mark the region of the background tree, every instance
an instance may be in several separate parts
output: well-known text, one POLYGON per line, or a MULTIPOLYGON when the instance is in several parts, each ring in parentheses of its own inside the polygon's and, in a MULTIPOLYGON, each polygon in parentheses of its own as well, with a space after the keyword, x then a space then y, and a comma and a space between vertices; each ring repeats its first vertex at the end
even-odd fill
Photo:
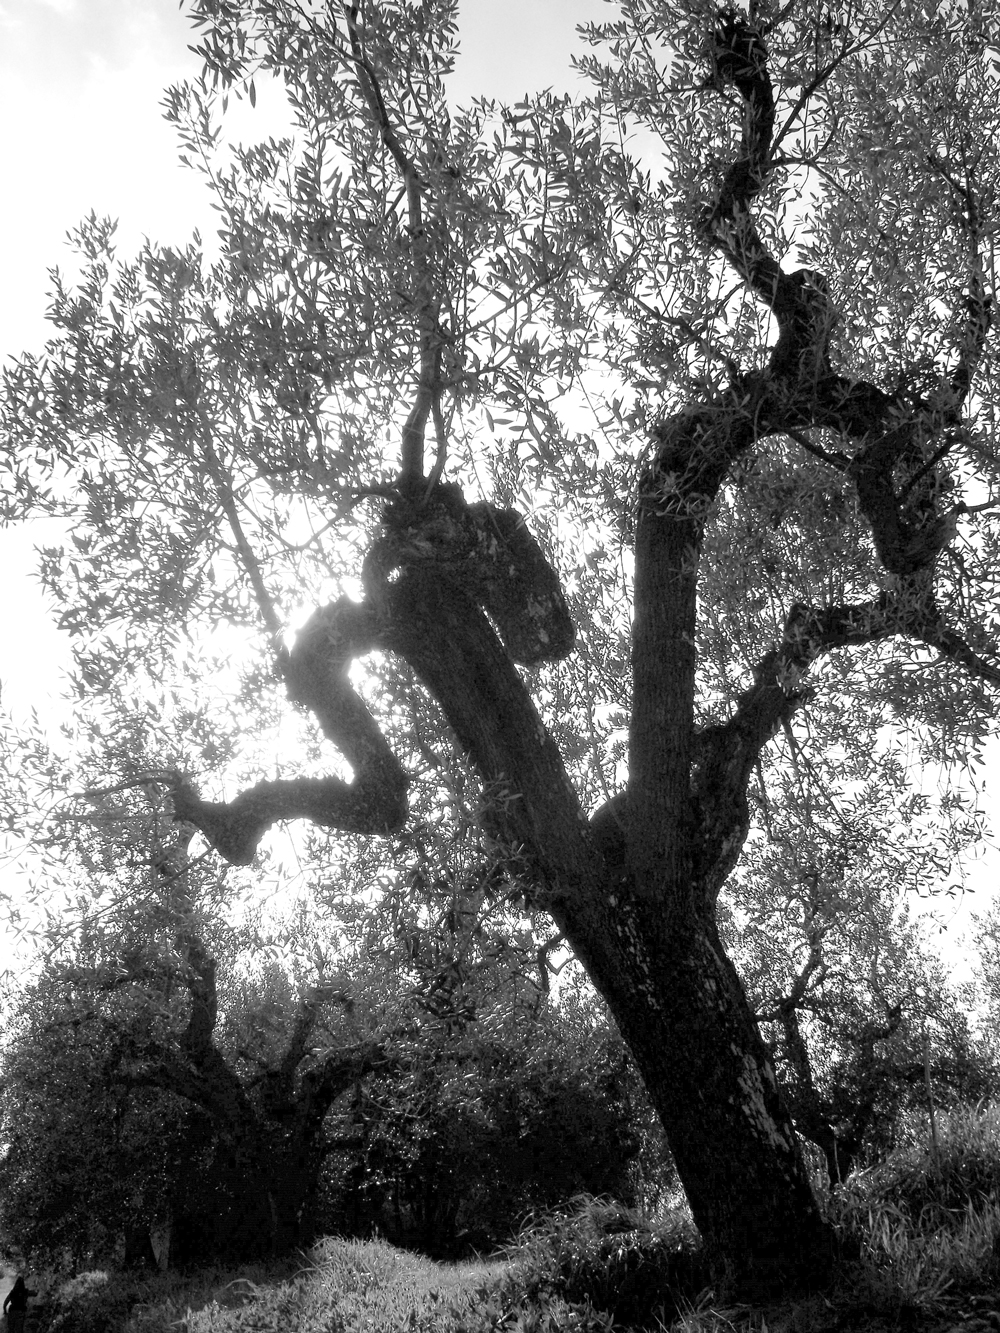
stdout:
POLYGON ((940 1104, 987 1095, 991 1071, 974 1047, 967 1014, 975 1006, 967 989, 952 988, 929 940, 929 922, 912 911, 914 899, 932 897, 961 849, 982 837, 982 819, 959 788, 938 799, 913 788, 898 748, 886 745, 880 721, 851 708, 857 746, 845 753, 832 749, 830 734, 783 734, 750 790, 762 817, 720 899, 720 928, 777 1063, 778 1076, 798 1131, 822 1149, 832 1183, 844 1180, 864 1150, 886 1150, 902 1111, 917 1102, 926 1110, 925 1076, 929 1071, 940 1104), (925 1068, 924 1040, 930 1044, 925 1068))
POLYGON ((179 933, 169 954, 141 946, 105 955, 98 965, 82 966, 77 960, 51 967, 23 1000, 18 1018, 21 1032, 7 1040, 4 1097, 8 1147, 3 1168, 8 1184, 7 1232, 23 1248, 57 1253, 64 1241, 78 1257, 112 1250, 117 1239, 170 1223, 175 1259, 209 1255, 236 1257, 284 1252, 313 1226, 313 1202, 324 1151, 323 1122, 331 1105, 370 1071, 387 1062, 386 1041, 340 1032, 327 1012, 341 989, 320 981, 286 1006, 281 1041, 270 1060, 258 1055, 254 1078, 242 1077, 238 1053, 226 1051, 217 1040, 216 962, 200 936, 179 933), (87 1128, 69 1139, 66 1108, 87 1128), (314 1046, 326 1035, 327 1049, 319 1059, 314 1046))
POLYGON ((114 1062, 113 1037, 87 1020, 88 1006, 65 1006, 44 983, 29 986, 23 997, 25 1008, 6 1028, 0 1107, 3 1115, 5 1149, 0 1169, 3 1186, 2 1228, 7 1248, 35 1262, 71 1263, 75 1268, 95 1254, 112 1253, 124 1240, 134 1251, 149 1249, 149 1229, 169 1218, 175 1197, 195 1194, 202 1157, 193 1127, 173 1098, 151 1093, 134 1095, 107 1075, 114 1062))
POLYGON ((149 780, 169 794, 175 816, 232 864, 249 864, 274 823, 302 818, 321 828, 383 838, 406 826, 408 791, 425 778, 423 702, 433 698, 481 781, 480 824, 517 889, 550 914, 608 1003, 662 1120, 699 1228, 737 1280, 764 1284, 824 1272, 830 1250, 767 1049, 718 930, 715 904, 749 833, 748 784, 777 732, 858 695, 916 729, 927 754, 945 763, 979 744, 991 713, 997 666, 990 275, 998 140, 993 6, 855 5, 843 13, 759 3, 748 14, 700 2, 629 4, 618 21, 588 32, 594 99, 450 112, 443 91, 456 33, 453 7, 366 4, 322 14, 285 0, 221 6, 194 4, 207 80, 168 99, 188 157, 207 173, 223 223, 221 259, 148 247, 135 264, 115 264, 109 226, 94 219, 81 229, 82 277, 54 291, 55 337, 43 360, 26 359, 6 376, 12 516, 56 508, 75 520, 70 549, 50 553, 43 571, 76 638, 79 688, 119 718, 134 680, 189 680, 183 728, 199 759, 187 764, 174 706, 149 780), (258 627, 239 702, 276 720, 281 686, 340 750, 352 773, 326 776, 308 739, 293 774, 284 765, 231 796, 255 765, 249 750, 217 743, 221 727, 186 636, 207 647, 218 623, 258 627), (296 134, 219 158, 218 113, 272 74, 284 83, 296 134), (610 378, 596 435, 573 435, 568 426, 594 365, 610 378), (334 592, 287 642, 290 607, 334 592), (558 537, 577 533, 580 551, 563 561, 558 537))
POLYGON ((508 1240, 526 1213, 581 1191, 610 1192, 632 1202, 642 1186, 642 1151, 656 1146, 655 1122, 622 1044, 599 1005, 569 987, 565 1003, 556 1004, 549 978, 556 939, 540 942, 529 921, 491 905, 488 873, 467 884, 462 839, 437 849, 432 882, 425 859, 408 872, 384 868, 378 889, 339 869, 336 882, 316 887, 311 907, 267 912, 231 883, 224 903, 210 873, 180 856, 155 788, 129 785, 122 791, 89 793, 90 818, 71 806, 51 851, 72 874, 74 850, 83 852, 84 916, 73 925, 71 901, 33 984, 10 989, 0 1097, 7 1147, 0 1166, 6 1236, 20 1251, 55 1262, 151 1261, 150 1232, 168 1230, 173 1262, 279 1254, 329 1228, 365 1235, 374 1228, 442 1256, 508 1240))

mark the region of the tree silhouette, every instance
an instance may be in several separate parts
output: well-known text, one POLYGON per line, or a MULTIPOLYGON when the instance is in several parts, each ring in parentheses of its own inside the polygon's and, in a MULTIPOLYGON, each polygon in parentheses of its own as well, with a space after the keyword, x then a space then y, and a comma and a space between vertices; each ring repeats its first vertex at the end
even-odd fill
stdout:
MULTIPOLYGON (((993 6, 856 5, 843 13, 755 3, 748 12, 700 2, 627 5, 620 19, 585 34, 599 52, 579 62, 598 88, 594 98, 450 111, 444 98, 457 36, 450 5, 361 4, 322 13, 287 0, 194 4, 207 79, 168 97, 187 157, 207 173, 223 220, 221 260, 148 247, 135 265, 114 265, 109 227, 94 219, 79 231, 85 271, 52 305, 58 332, 43 361, 22 360, 6 377, 15 514, 66 508, 77 520, 71 547, 46 563, 76 637, 83 695, 104 697, 122 715, 127 681, 178 671, 182 636, 221 621, 262 628, 274 671, 350 766, 350 777, 311 769, 245 784, 237 795, 203 794, 204 780, 159 745, 163 766, 140 775, 163 786, 177 819, 233 864, 250 864, 268 830, 282 820, 379 838, 406 831, 413 784, 429 778, 441 731, 421 719, 432 700, 481 782, 479 817, 512 886, 551 916, 607 1001, 662 1120, 699 1228, 727 1274, 748 1287, 822 1275, 830 1246, 744 985, 722 947, 716 898, 738 860, 752 820, 747 789, 781 730, 855 694, 905 719, 941 760, 981 740, 997 683, 995 451, 990 427, 992 198, 998 181, 993 6), (240 149, 221 165, 215 114, 271 75, 281 80, 296 121, 295 139, 240 149), (568 425, 598 366, 598 430, 573 434, 568 425), (288 603, 341 591, 285 639, 288 603), (576 557, 556 555, 559 523, 579 544, 576 557), (667 146, 666 166, 642 152, 643 134, 667 146)), ((220 749, 207 679, 163 707, 166 732, 201 729, 202 770, 220 749)), ((280 706, 261 666, 246 670, 243 716, 268 717, 280 706)), ((228 791, 253 766, 248 752, 225 767, 228 791)))

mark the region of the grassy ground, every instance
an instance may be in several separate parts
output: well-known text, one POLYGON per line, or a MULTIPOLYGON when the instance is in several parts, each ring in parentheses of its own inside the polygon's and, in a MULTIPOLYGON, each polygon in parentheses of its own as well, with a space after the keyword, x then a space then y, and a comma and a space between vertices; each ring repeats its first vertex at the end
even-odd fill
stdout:
POLYGON ((52 1290, 42 1324, 43 1333, 361 1333, 599 1333, 644 1327, 654 1333, 781 1333, 884 1333, 901 1328, 933 1333, 1000 1333, 1000 1108, 956 1113, 942 1125, 937 1154, 915 1141, 875 1168, 858 1173, 826 1203, 845 1256, 837 1282, 821 1295, 755 1308, 722 1304, 707 1284, 691 1222, 679 1209, 651 1224, 613 1204, 584 1198, 533 1222, 508 1252, 489 1261, 444 1266, 377 1241, 324 1240, 294 1264, 137 1279, 103 1273, 83 1274, 52 1290))

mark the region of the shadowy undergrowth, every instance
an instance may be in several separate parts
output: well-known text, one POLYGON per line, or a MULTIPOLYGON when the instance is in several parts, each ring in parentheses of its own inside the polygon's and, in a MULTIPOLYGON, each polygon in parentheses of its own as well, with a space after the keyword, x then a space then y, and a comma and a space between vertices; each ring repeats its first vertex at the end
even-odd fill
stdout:
POLYGON ((1000 1110, 988 1107, 942 1116, 937 1152, 916 1141, 854 1176, 826 1200, 827 1214, 852 1258, 828 1292, 778 1308, 723 1307, 709 1287, 693 1224, 681 1208, 654 1223, 613 1202, 584 1197, 530 1220, 508 1250, 494 1260, 442 1265, 382 1242, 327 1239, 291 1263, 139 1278, 98 1272, 83 1274, 54 1289, 37 1323, 38 1333, 340 1333, 609 1333, 631 1329, 700 1333, 786 1328, 811 1333, 862 1327, 869 1333, 887 1333, 912 1316, 948 1329, 959 1292, 976 1292, 980 1309, 1000 1283, 1000 1110))
POLYGON ((643 1220, 638 1213, 614 1202, 579 1196, 563 1208, 532 1218, 508 1252, 512 1262, 511 1280, 521 1283, 528 1298, 535 1300, 551 1293, 571 1302, 586 1302, 610 1315, 617 1325, 646 1325, 673 1315, 684 1302, 693 1299, 708 1280, 698 1235, 686 1211, 678 1209, 656 1224, 643 1220))
POLYGON ((828 1201, 828 1213, 839 1234, 860 1254, 863 1286, 877 1304, 900 1309, 931 1309, 948 1292, 1000 1280, 1000 1106, 975 1108, 959 1108, 940 1117, 936 1147, 918 1140, 894 1151, 886 1160, 856 1172, 828 1201))

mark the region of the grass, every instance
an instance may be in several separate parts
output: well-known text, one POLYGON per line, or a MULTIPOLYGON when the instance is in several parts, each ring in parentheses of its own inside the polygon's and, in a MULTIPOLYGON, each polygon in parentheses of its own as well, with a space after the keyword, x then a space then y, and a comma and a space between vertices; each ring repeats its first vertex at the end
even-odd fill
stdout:
POLYGON ((530 1299, 553 1295, 574 1303, 587 1303, 609 1314, 618 1327, 647 1323, 678 1311, 686 1297, 703 1287, 708 1277, 702 1265, 697 1234, 686 1207, 673 1210, 656 1223, 612 1201, 580 1196, 566 1206, 531 1219, 509 1251, 512 1267, 511 1278, 530 1299))
POLYGON ((843 1189, 829 1200, 829 1215, 839 1234, 859 1249, 863 1277, 875 1297, 900 1309, 933 1309, 947 1293, 1000 1279, 1000 1105, 959 1109, 940 1117, 937 1151, 918 1139, 901 1148, 883 1162, 853 1174, 843 1189))
POLYGON ((601 1333, 642 1328, 658 1333, 821 1333, 837 1328, 883 1333, 915 1320, 932 1333, 952 1327, 978 1298, 980 1310, 1000 1284, 1000 1109, 988 1107, 955 1112, 941 1119, 937 1154, 917 1136, 883 1162, 853 1174, 847 1185, 825 1199, 828 1216, 847 1255, 838 1284, 814 1297, 758 1309, 720 1304, 708 1287, 690 1217, 677 1208, 654 1223, 610 1201, 581 1198, 530 1220, 509 1250, 490 1260, 448 1265, 395 1249, 382 1241, 324 1240, 293 1264, 163 1275, 142 1279, 104 1273, 82 1274, 55 1291, 45 1333, 361 1333, 601 1333))
POLYGON ((169 1294, 136 1307, 123 1328, 130 1333, 238 1333, 294 1330, 298 1333, 518 1333, 605 1333, 611 1322, 586 1306, 548 1298, 527 1303, 510 1279, 512 1265, 506 1259, 445 1265, 395 1248, 382 1241, 356 1241, 330 1238, 313 1247, 300 1270, 280 1281, 258 1282, 248 1277, 217 1274, 214 1281, 178 1295, 169 1294))

